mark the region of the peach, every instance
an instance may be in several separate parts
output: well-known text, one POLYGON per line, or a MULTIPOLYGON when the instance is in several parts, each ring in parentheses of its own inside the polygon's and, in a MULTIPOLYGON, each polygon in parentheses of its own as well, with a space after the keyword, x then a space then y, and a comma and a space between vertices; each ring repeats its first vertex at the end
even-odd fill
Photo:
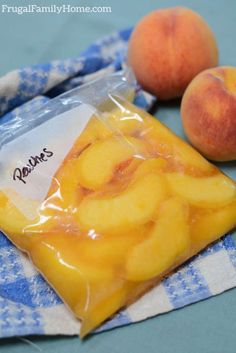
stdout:
POLYGON ((110 267, 100 266, 87 262, 85 262, 83 258, 81 260, 80 245, 77 234, 48 233, 50 234, 44 234, 43 239, 33 244, 30 255, 31 259, 35 265, 45 276, 50 283, 72 308, 79 306, 81 310, 86 304, 86 297, 90 289, 91 283, 96 283, 100 281, 104 282, 109 281, 113 278, 113 269, 110 267), (71 288, 76 288, 72 295, 71 288))
POLYGON ((178 170, 182 168, 189 171, 190 173, 195 175, 204 174, 210 174, 215 173, 216 168, 211 164, 199 153, 188 144, 176 135, 174 135, 172 131, 165 126, 157 119, 153 119, 148 113, 133 105, 127 102, 123 103, 124 108, 123 117, 121 111, 117 109, 112 111, 112 112, 108 119, 109 124, 112 124, 113 128, 122 131, 123 134, 135 137, 140 137, 146 142, 146 146, 149 145, 148 150, 152 150, 151 156, 161 156, 173 163, 178 170))
POLYGON ((82 186, 89 189, 95 190, 100 188, 110 181, 114 175, 117 165, 130 159, 136 155, 137 157, 142 155, 141 150, 145 148, 144 144, 141 140, 131 137, 127 137, 125 141, 121 140, 123 139, 115 138, 117 139, 111 138, 97 141, 82 152, 82 153, 78 159, 78 165, 77 172, 79 181, 82 186), (93 177, 96 175, 96 178, 93 177))
POLYGON ((127 271, 127 279, 135 281, 142 281, 151 279, 162 274, 166 269, 171 267, 179 256, 186 252, 189 248, 190 244, 188 221, 188 204, 180 198, 175 198, 173 197, 163 203, 159 216, 148 236, 131 250, 127 263, 126 269, 127 271))
POLYGON ((168 181, 170 187, 173 193, 177 195, 185 198, 189 203, 203 208, 207 208, 222 207, 231 202, 235 199, 236 195, 236 186, 234 182, 229 178, 222 174, 218 174, 208 177, 202 177, 200 178, 178 173, 166 173, 166 177, 168 181))
POLYGON ((28 250, 32 244, 40 235, 44 231, 48 231, 54 226, 56 222, 55 217, 51 217, 46 215, 43 210, 41 204, 37 201, 24 198, 8 188, 8 194, 14 196, 15 202, 17 199, 17 204, 21 206, 21 208, 17 207, 13 201, 4 193, 0 190, 0 218, 1 230, 10 236, 13 243, 20 248, 28 250), (24 210, 26 214, 22 211, 24 210))
POLYGON ((192 219, 190 236, 192 241, 192 252, 195 253, 204 248, 204 244, 212 242, 219 238, 222 234, 226 234, 230 228, 233 229, 236 225, 236 198, 232 203, 228 204, 224 207, 206 210, 204 213, 201 212, 192 219))
POLYGON ((185 132, 190 141, 203 155, 212 160, 221 161, 228 161, 236 159, 236 67, 219 67, 207 70, 198 75, 189 85, 183 97, 181 108, 181 112, 182 120, 185 132))
POLYGON ((133 69, 138 81, 145 90, 155 95, 160 99, 165 100, 182 96, 187 86, 194 77, 200 72, 204 70, 217 65, 218 61, 218 51, 216 41, 210 28, 200 15, 189 9, 181 7, 175 7, 154 11, 143 18, 137 25, 132 34, 129 42, 128 57, 128 61, 133 69))
POLYGON ((123 232, 146 223, 151 220, 160 204, 166 196, 165 185, 165 180, 161 175, 149 174, 140 179, 128 186, 124 191, 117 195, 111 197, 110 195, 100 198, 95 195, 85 197, 80 204, 75 217, 81 228, 88 231, 92 229, 99 233, 123 232))

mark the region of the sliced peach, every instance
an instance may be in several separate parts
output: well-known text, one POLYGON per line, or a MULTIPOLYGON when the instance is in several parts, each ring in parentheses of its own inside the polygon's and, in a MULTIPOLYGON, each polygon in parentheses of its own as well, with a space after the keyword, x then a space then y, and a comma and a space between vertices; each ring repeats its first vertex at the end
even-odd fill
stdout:
POLYGON ((82 133, 79 138, 80 139, 82 140, 87 139, 89 143, 96 141, 94 140, 104 139, 110 136, 111 136, 112 132, 110 128, 109 129, 109 124, 103 119, 96 115, 94 115, 90 120, 82 133))
POLYGON ((127 290, 124 279, 114 274, 111 265, 98 264, 100 249, 97 254, 97 259, 89 258, 85 259, 88 254, 83 254, 83 240, 80 235, 66 234, 57 234, 55 235, 45 234, 43 241, 37 242, 31 250, 31 258, 36 267, 43 273, 45 277, 63 299, 71 308, 78 317, 82 319, 81 337, 86 334, 102 322, 109 316, 119 309, 124 303, 126 298, 127 290))
POLYGON ((43 205, 41 212, 44 214, 54 214, 62 212, 68 212, 69 210, 73 211, 81 200, 83 196, 83 192, 78 179, 78 158, 73 158, 68 161, 66 161, 54 177, 46 199, 43 205))
POLYGON ((127 138, 124 140, 115 137, 113 138, 107 139, 96 142, 86 149, 79 157, 75 172, 81 185, 86 188, 94 190, 101 188, 102 186, 110 181, 114 175, 116 167, 121 163, 129 159, 134 156, 138 156, 142 157, 142 155, 144 148, 144 144, 139 140, 135 138, 127 138))
POLYGON ((230 230, 236 226, 236 201, 222 208, 206 210, 202 215, 202 213, 191 221, 191 239, 193 251, 195 253, 200 250, 208 244, 214 241, 225 234, 230 230))
POLYGON ((110 137, 113 133, 113 131, 106 120, 101 117, 97 116, 99 115, 94 114, 91 118, 83 131, 77 139, 74 144, 72 148, 66 158, 67 160, 73 158, 77 158, 83 150, 93 143, 98 140, 103 139, 110 137))
POLYGON ((80 307, 81 311, 86 305, 88 299, 89 301, 91 285, 95 283, 101 283, 109 281, 113 278, 113 271, 111 267, 99 266, 91 261, 86 261, 82 256, 80 248, 80 237, 72 234, 44 234, 43 239, 35 243, 31 250, 30 256, 34 264, 45 276, 49 282, 63 298, 70 307, 75 308, 75 306, 80 307))
POLYGON ((76 314, 82 319, 82 323, 80 331, 80 336, 81 338, 88 334, 92 330, 113 314, 125 304, 131 285, 123 282, 118 278, 114 279, 116 281, 105 283, 102 289, 97 288, 97 295, 100 297, 99 300, 95 300, 96 303, 90 302, 91 306, 88 310, 83 312, 81 316, 79 309, 75 310, 76 314))
POLYGON ((143 239, 143 238, 149 230, 149 226, 140 226, 129 231, 122 233, 124 234, 114 235, 96 236, 93 232, 89 232, 89 236, 87 238, 80 242, 80 250, 81 256, 89 262, 93 262, 98 264, 104 264, 107 266, 115 265, 119 264, 123 266, 125 257, 126 257, 128 251, 136 244, 143 239))
POLYGON ((23 249, 27 248, 33 237, 27 236, 27 229, 39 221, 39 218, 37 212, 37 208, 39 204, 37 202, 28 200, 24 200, 24 207, 28 209, 27 211, 31 213, 31 215, 35 215, 33 219, 31 218, 27 218, 20 210, 20 209, 15 206, 3 192, 0 192, 0 229, 9 236, 12 241, 19 247, 23 249))
POLYGON ((113 197, 105 198, 107 197, 100 198, 88 197, 83 199, 78 208, 77 217, 78 222, 82 229, 89 230, 93 229, 99 233, 122 232, 134 227, 144 224, 152 219, 160 204, 165 197, 165 183, 162 176, 150 174, 137 181, 129 186, 121 193, 113 197))
POLYGON ((109 112, 103 112, 100 116, 95 114, 92 116, 84 130, 81 134, 77 140, 70 153, 70 155, 78 155, 85 147, 98 140, 102 140, 110 137, 113 135, 118 135, 122 134, 129 135, 133 135, 138 128, 142 127, 142 118, 135 113, 131 110, 125 108, 125 106, 121 106, 118 108, 111 109, 106 110, 109 112))
POLYGON ((224 175, 219 173, 219 174, 208 177, 194 177, 187 175, 176 173, 169 173, 165 175, 171 189, 174 194, 181 196, 188 200, 191 204, 196 205, 202 207, 216 207, 223 206, 228 203, 232 202, 236 195, 236 186, 234 182, 224 175))
POLYGON ((190 243, 188 221, 188 206, 185 202, 178 198, 171 198, 164 203, 161 207, 159 217, 156 221, 150 233, 145 240, 138 244, 131 252, 128 256, 126 269, 127 273, 127 279, 135 281, 145 281, 151 279, 160 275, 168 269, 173 266, 180 256, 187 255, 186 251, 189 249, 190 243))
POLYGON ((108 122, 123 133, 134 136, 138 136, 141 137, 153 146, 153 152, 155 156, 158 154, 166 158, 172 159, 173 162, 176 163, 176 167, 182 168, 186 168, 190 171, 206 173, 207 174, 211 174, 215 172, 216 168, 203 157, 197 151, 184 141, 177 136, 159 121, 146 112, 134 105, 128 102, 122 102, 120 109, 116 109, 109 114, 108 122))
POLYGON ((143 177, 145 175, 149 173, 157 173, 163 172, 167 164, 167 162, 164 158, 158 157, 160 158, 152 158, 144 160, 138 167, 136 171, 135 172, 134 177, 137 178, 143 177))
POLYGON ((147 113, 130 103, 126 102, 121 102, 121 106, 108 113, 104 120, 107 124, 96 118, 92 119, 84 133, 81 137, 81 140, 84 140, 84 136, 96 136, 92 138, 86 138, 89 144, 98 138, 106 138, 114 134, 122 134, 141 137, 151 145, 153 149, 153 156, 159 155, 171 159, 176 168, 183 168, 187 170, 191 173, 194 173, 210 175, 215 173, 216 168, 211 164, 195 150, 192 147, 175 135, 166 127, 147 113))
POLYGON ((133 110, 127 109, 124 105, 124 107, 117 108, 108 113, 107 114, 107 121, 109 125, 113 130, 113 133, 120 133, 126 135, 134 136, 138 135, 141 131, 143 126, 143 120, 141 116, 136 113, 136 107, 132 105, 133 110))
POLYGON ((2 192, 0 192, 0 228, 17 246, 26 251, 31 244, 44 231, 51 229, 56 223, 56 221, 54 217, 43 215, 40 211, 42 204, 37 201, 26 199, 19 195, 13 192, 12 193, 14 196, 14 200, 17 201, 18 207, 2 192))
POLYGON ((159 155, 169 159, 175 164, 176 168, 185 168, 191 172, 200 173, 204 173, 210 175, 215 172, 216 168, 211 164, 195 150, 188 144, 177 136, 159 121, 147 113, 129 103, 126 103, 126 109, 130 109, 133 113, 133 114, 139 122, 139 135, 150 144, 153 148, 153 152, 155 156, 159 155))
POLYGON ((137 169, 143 162, 144 160, 138 157, 134 157, 130 159, 126 161, 125 161, 118 166, 118 168, 116 168, 116 173, 115 173, 113 181, 123 180, 124 181, 125 179, 128 180, 127 177, 132 177, 134 173, 137 169))

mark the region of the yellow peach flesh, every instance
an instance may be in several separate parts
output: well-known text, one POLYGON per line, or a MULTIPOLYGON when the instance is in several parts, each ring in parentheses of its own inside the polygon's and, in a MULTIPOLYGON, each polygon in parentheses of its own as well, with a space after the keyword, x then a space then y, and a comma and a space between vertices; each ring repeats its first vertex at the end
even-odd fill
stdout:
POLYGON ((0 194, 0 224, 2 228, 15 243, 24 250, 29 251, 32 261, 82 322, 81 336, 85 335, 122 307, 134 299, 177 265, 181 263, 232 228, 236 223, 236 206, 235 183, 225 176, 188 145, 146 113, 126 102, 122 110, 115 109, 106 119, 114 128, 110 131, 104 124, 93 117, 54 176, 47 197, 38 209, 39 216, 49 218, 48 226, 40 226, 40 222, 29 222, 11 202, 0 194), (134 158, 137 150, 141 151, 144 158, 134 158), (25 228, 29 230, 26 243, 23 236, 25 228), (122 138, 122 134, 125 139, 122 148, 119 142, 122 138))

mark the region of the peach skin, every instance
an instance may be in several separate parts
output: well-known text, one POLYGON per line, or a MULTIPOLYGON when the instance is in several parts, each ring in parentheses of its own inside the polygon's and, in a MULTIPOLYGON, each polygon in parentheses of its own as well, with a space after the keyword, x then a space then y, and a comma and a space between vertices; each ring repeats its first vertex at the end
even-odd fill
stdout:
POLYGON ((181 113, 184 129, 186 134, 193 146, 197 148, 203 155, 212 160, 219 161, 230 161, 236 159, 236 67, 218 67, 212 69, 206 70, 198 75, 189 85, 183 97, 181 107, 181 113))
POLYGON ((134 30, 129 41, 128 56, 128 62, 133 69, 138 81, 145 90, 155 95, 161 100, 166 100, 182 96, 187 86, 194 77, 200 72, 204 70, 217 65, 218 61, 218 54, 217 43, 211 30, 202 17, 192 10, 182 7, 174 7, 155 11, 142 18, 134 30))

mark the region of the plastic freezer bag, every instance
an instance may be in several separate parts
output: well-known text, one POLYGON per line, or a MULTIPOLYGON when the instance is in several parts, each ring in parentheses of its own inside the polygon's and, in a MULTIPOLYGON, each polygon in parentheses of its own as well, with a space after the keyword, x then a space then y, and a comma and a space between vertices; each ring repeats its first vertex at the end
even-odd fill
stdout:
POLYGON ((13 243, 28 254, 32 261, 45 278, 53 287, 82 323, 80 335, 84 336, 122 307, 129 304, 158 282, 162 277, 235 226, 236 222, 236 184, 206 160, 197 152, 151 116, 130 103, 134 94, 133 81, 119 73, 106 77, 62 95, 44 106, 43 110, 34 111, 27 116, 17 118, 1 127, 0 172, 0 227, 13 243))

